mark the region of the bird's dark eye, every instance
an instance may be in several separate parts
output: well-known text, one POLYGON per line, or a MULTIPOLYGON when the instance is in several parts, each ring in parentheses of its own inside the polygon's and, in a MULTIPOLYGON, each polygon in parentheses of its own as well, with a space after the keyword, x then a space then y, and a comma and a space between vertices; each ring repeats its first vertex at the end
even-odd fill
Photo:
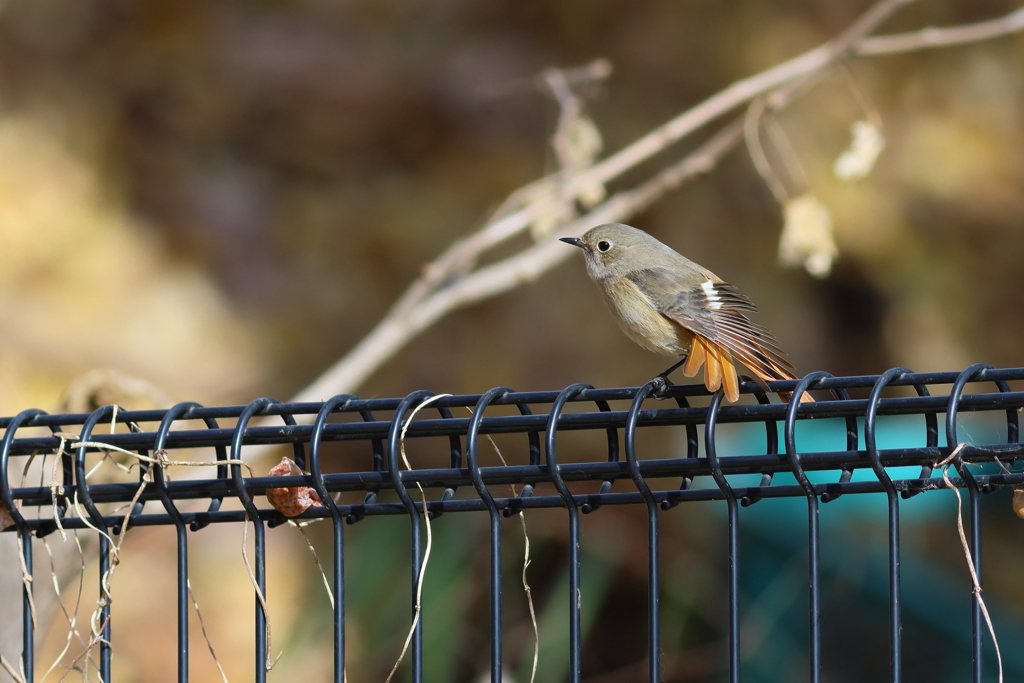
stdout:
POLYGON ((606 252, 612 247, 611 243, 605 240, 601 240, 597 245, 600 252, 606 252))

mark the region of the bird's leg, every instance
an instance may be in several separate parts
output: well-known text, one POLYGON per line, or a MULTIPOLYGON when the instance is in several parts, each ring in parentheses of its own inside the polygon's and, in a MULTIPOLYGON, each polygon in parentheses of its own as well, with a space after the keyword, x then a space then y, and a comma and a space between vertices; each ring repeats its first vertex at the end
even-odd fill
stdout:
POLYGON ((651 382, 655 383, 655 388, 651 395, 654 399, 661 400, 666 398, 667 389, 675 384, 668 377, 672 372, 684 364, 688 357, 688 353, 680 354, 681 360, 670 367, 653 378, 651 382))

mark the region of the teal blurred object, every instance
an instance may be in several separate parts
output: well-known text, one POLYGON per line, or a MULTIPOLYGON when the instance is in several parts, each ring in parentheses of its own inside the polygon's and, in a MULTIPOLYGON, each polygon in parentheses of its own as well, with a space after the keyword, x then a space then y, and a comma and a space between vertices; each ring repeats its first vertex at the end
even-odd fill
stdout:
MULTIPOLYGON (((902 592, 907 663, 905 681, 954 682, 971 678, 971 582, 956 531, 956 498, 952 492, 937 492, 900 500, 902 540, 902 592), (939 558, 925 538, 940 533, 947 546, 939 558), (927 643, 925 651, 912 647, 916 643, 927 643)), ((745 680, 766 683, 790 681, 807 675, 800 667, 806 653, 807 507, 803 497, 767 499, 741 511, 741 614, 745 680)), ((822 622, 826 637, 849 638, 851 622, 866 622, 877 636, 877 644, 867 641, 841 647, 853 660, 874 660, 879 675, 887 674, 888 658, 885 633, 885 609, 889 598, 886 543, 887 513, 884 493, 843 496, 820 507, 822 582, 839 588, 823 595, 822 622)), ((997 593, 985 592, 1002 652, 1006 680, 1024 680, 1024 650, 1013 645, 1024 640, 1024 613, 1005 608, 997 593)), ((796 443, 801 453, 845 450, 845 421, 836 419, 798 421, 796 443)), ((920 447, 924 442, 924 423, 920 416, 884 416, 876 425, 879 449, 920 447)), ((718 455, 726 457, 765 452, 764 426, 756 424, 731 424, 718 427, 718 455)), ((959 433, 968 443, 998 443, 1006 439, 1006 424, 999 414, 963 414, 959 418, 959 433)), ((1011 519, 1008 490, 982 497, 983 509, 998 506, 1011 519)), ((837 480, 836 471, 807 473, 813 484, 837 480)), ((891 469, 893 479, 919 477, 919 467, 891 469)), ((733 486, 756 485, 760 475, 732 476, 733 486)), ((855 470, 852 481, 874 481, 874 473, 867 467, 855 470)), ((826 667, 835 671, 864 665, 826 659, 826 667)), ((772 485, 795 485, 793 475, 779 472, 772 485)), ((694 488, 717 488, 710 476, 694 480, 694 488)), ((711 506, 724 528, 725 504, 711 506)), ((986 656, 994 661, 996 654, 986 633, 986 656)), ((978 474, 998 472, 998 464, 978 468, 978 474)), ((859 447, 863 449, 863 420, 859 421, 859 447)), ((678 450, 683 450, 685 437, 680 431, 678 450)), ((945 445, 945 431, 940 429, 939 445, 945 445)), ((779 424, 780 449, 785 441, 779 424)), ((932 478, 942 479, 938 468, 932 478)))

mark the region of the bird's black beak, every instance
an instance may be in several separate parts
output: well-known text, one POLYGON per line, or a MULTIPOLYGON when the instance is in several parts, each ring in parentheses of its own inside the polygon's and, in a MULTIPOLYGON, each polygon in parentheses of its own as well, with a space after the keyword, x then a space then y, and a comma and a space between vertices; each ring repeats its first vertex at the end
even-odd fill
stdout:
POLYGON ((576 237, 568 237, 564 238, 559 238, 560 241, 582 248, 585 246, 584 242, 580 238, 576 237))

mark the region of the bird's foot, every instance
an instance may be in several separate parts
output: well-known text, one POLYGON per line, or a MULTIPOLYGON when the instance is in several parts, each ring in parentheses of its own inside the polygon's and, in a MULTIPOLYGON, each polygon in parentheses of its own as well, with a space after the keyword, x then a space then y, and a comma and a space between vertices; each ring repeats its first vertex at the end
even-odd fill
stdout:
POLYGON ((654 377, 650 382, 655 387, 649 396, 657 400, 663 400, 668 397, 668 391, 670 387, 674 386, 674 383, 668 379, 667 374, 663 373, 654 377))
POLYGON ((674 384, 668 377, 672 372, 681 366, 686 362, 688 354, 680 354, 681 360, 659 374, 651 380, 655 387, 651 395, 654 399, 661 400, 667 398, 668 389, 674 384))

